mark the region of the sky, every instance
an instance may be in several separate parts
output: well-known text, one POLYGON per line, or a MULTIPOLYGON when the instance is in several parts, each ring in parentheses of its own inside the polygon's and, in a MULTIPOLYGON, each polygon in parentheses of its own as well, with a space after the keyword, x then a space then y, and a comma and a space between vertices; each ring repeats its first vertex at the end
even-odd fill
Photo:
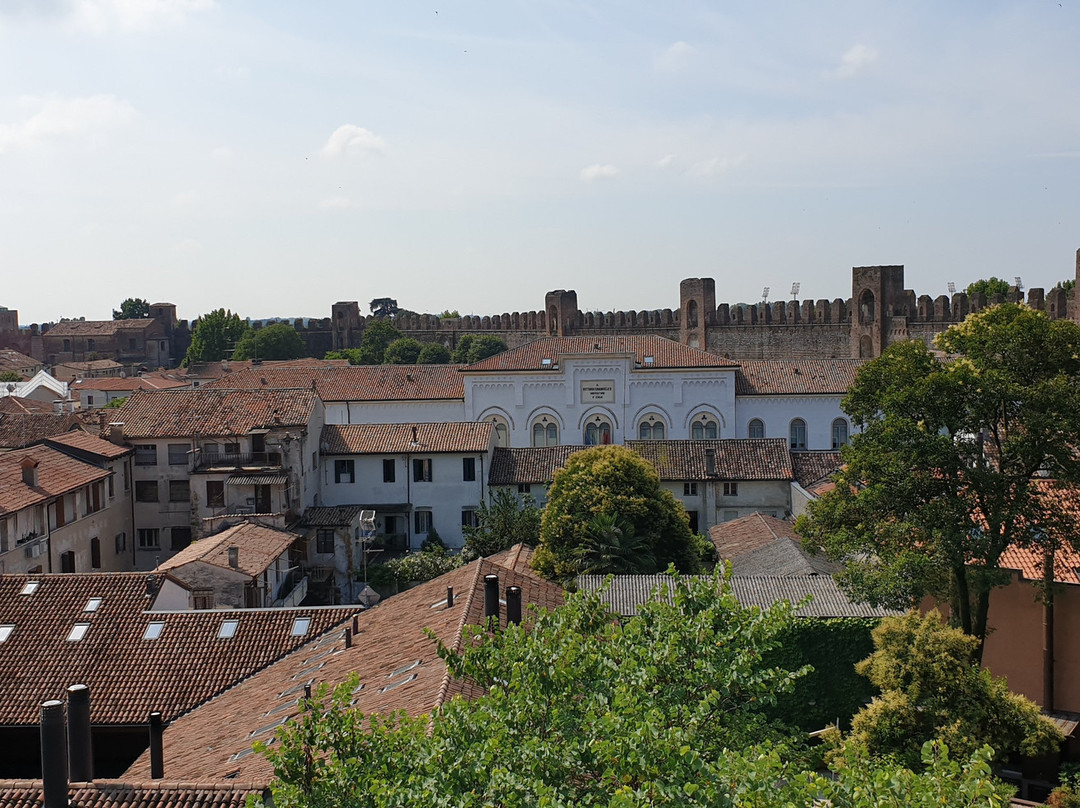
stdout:
POLYGON ((852 265, 904 264, 907 288, 933 297, 991 275, 1046 288, 1074 276, 1080 237, 1080 12, 1079 1, 747 2, 540 0, 344 2, 257 0, 0 0, 0 306, 18 309, 21 324, 77 317, 106 320, 127 296, 175 303, 183 320, 222 306, 247 317, 328 317, 334 301, 391 297, 410 311, 486 314, 542 309, 547 290, 575 289, 582 310, 676 308, 682 278, 713 277, 719 303, 785 299, 796 281, 802 298, 850 297, 852 265))

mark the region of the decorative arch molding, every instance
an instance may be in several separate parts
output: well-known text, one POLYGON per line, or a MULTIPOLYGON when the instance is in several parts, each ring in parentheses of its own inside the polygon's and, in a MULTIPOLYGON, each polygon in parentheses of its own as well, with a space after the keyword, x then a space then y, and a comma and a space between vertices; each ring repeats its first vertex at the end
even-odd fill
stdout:
POLYGON ((560 413, 552 407, 544 405, 536 408, 529 413, 526 419, 526 426, 531 429, 533 422, 546 415, 555 422, 561 431, 566 427, 565 421, 560 413))
POLYGON ((620 428, 618 420, 613 411, 606 407, 600 406, 593 406, 586 411, 581 417, 577 425, 579 430, 583 430, 587 421, 597 415, 601 415, 607 418, 615 430, 620 428))
POLYGON ((706 404, 697 406, 688 413, 682 424, 683 429, 688 430, 692 422, 703 415, 712 416, 719 422, 721 429, 727 429, 727 423, 722 412, 715 406, 706 404))
POLYGON ((481 412, 477 420, 480 421, 486 421, 495 416, 501 417, 507 423, 511 430, 516 430, 517 427, 512 416, 503 408, 495 406, 490 406, 481 412))
POLYGON ((649 415, 655 413, 659 418, 663 419, 666 425, 670 428, 676 421, 669 412, 664 408, 654 404, 647 404, 639 408, 634 414, 629 422, 636 426, 649 415))

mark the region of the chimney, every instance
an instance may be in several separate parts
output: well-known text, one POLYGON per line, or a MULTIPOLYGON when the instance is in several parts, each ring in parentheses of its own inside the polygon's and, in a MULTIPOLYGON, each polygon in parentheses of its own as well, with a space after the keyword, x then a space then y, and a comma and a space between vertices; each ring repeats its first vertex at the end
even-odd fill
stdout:
POLYGON ((347 650, 352 647, 352 632, 350 628, 346 628, 344 634, 344 646, 347 650))
POLYGON ((62 414, 64 410, 64 401, 61 399, 54 399, 52 403, 55 414, 62 414))
POLYGON ((454 604, 454 591, 452 586, 447 586, 446 604, 447 608, 452 608, 454 604))
POLYGON ((146 597, 152 599, 157 595, 157 585, 155 577, 152 575, 147 575, 145 579, 145 587, 146 597))
POLYGON ((706 449, 705 455, 706 463, 706 472, 709 476, 716 474, 716 454, 715 449, 709 448, 711 449, 706 449))
POLYGON ((120 422, 113 422, 109 424, 109 441, 116 445, 124 445, 125 440, 124 433, 124 423, 120 422))
POLYGON ((163 763, 163 732, 162 715, 160 711, 152 711, 149 717, 149 743, 151 775, 151 779, 160 779, 164 778, 163 763))
POLYGON ((30 456, 25 456, 20 463, 22 478, 23 483, 30 487, 36 487, 38 484, 38 474, 37 470, 38 462, 33 460, 30 456))
POLYGON ((238 569, 238 558, 239 548, 236 546, 230 546, 228 549, 228 564, 231 568, 238 569))
POLYGON ((358 619, 358 615, 354 614, 352 618, 352 632, 354 636, 359 633, 358 619))
POLYGON ((418 432, 417 428, 414 424, 412 427, 412 443, 417 445, 418 441, 418 432))
POLYGON ((75 782, 89 782, 93 780, 93 761, 90 710, 90 689, 84 684, 76 684, 67 688, 68 710, 68 753, 70 781, 75 782))
POLYGON ((497 626, 499 616, 499 579, 497 574, 488 574, 484 576, 484 609, 485 621, 494 618, 497 626))
POLYGON ((511 586, 506 589, 507 621, 508 624, 520 624, 522 616, 522 591, 520 587, 516 586, 511 586))
POLYGON ((58 700, 48 700, 41 705, 40 737, 43 790, 43 808, 66 808, 68 801, 68 768, 66 730, 63 702, 58 700))

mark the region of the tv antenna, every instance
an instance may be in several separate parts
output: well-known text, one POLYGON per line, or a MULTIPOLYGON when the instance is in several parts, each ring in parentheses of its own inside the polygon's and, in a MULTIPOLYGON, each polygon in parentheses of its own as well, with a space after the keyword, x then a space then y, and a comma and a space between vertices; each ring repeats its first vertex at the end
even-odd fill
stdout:
POLYGON ((800 290, 801 284, 798 282, 793 282, 791 288, 791 295, 793 299, 797 299, 800 290))
POLYGON ((762 292, 762 296, 763 302, 767 302, 769 296, 770 290, 770 286, 765 286, 762 292))
POLYGON ((1024 287, 1022 281, 1021 276, 1015 276, 1014 278, 1016 287, 1018 291, 1023 291, 1024 287))
POLYGON ((954 294, 956 291, 956 287, 954 282, 950 281, 947 284, 947 288, 950 294, 954 294))

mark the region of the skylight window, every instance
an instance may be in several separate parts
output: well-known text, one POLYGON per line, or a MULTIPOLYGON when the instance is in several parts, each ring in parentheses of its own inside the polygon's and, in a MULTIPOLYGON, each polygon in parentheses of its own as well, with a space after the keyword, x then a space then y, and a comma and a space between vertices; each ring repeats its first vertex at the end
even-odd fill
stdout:
POLYGON ((415 661, 397 669, 388 675, 387 678, 392 678, 400 675, 412 670, 421 664, 420 659, 415 661))
POLYGON ((231 619, 225 619, 221 625, 217 637, 224 639, 230 639, 234 637, 236 633, 239 624, 239 620, 231 619))
POLYGON ((285 723, 288 719, 288 716, 276 720, 274 723, 259 728, 251 732, 250 737, 265 733, 273 730, 285 723))
POLYGON ((143 636, 143 640, 156 640, 161 636, 165 623, 162 621, 151 621, 147 626, 143 636))
POLYGON ((291 636, 305 636, 308 632, 310 627, 311 619, 310 617, 297 617, 293 623, 291 631, 291 636))
POLYGON ((83 639, 90 625, 89 623, 76 623, 72 628, 67 638, 67 641, 75 642, 80 641, 83 639))
POLYGON ((645 356, 644 359, 644 364, 649 365, 653 365, 655 361, 654 357, 652 356, 645 356))
POLYGON ((35 580, 26 582, 20 592, 21 595, 30 595, 34 594, 40 585, 40 581, 35 580))
POLYGON ((84 612, 92 613, 98 610, 103 600, 101 597, 90 597, 88 600, 84 608, 84 612))
POLYGON ((409 676, 398 680, 383 687, 379 690, 380 694, 396 688, 402 685, 417 679, 417 674, 414 673, 409 676))
POLYGON ((15 626, 12 624, 5 624, 0 626, 0 643, 6 642, 14 630, 15 626))
POLYGON ((541 365, 544 367, 550 367, 552 364, 552 359, 548 358, 542 358, 541 361, 541 365))

